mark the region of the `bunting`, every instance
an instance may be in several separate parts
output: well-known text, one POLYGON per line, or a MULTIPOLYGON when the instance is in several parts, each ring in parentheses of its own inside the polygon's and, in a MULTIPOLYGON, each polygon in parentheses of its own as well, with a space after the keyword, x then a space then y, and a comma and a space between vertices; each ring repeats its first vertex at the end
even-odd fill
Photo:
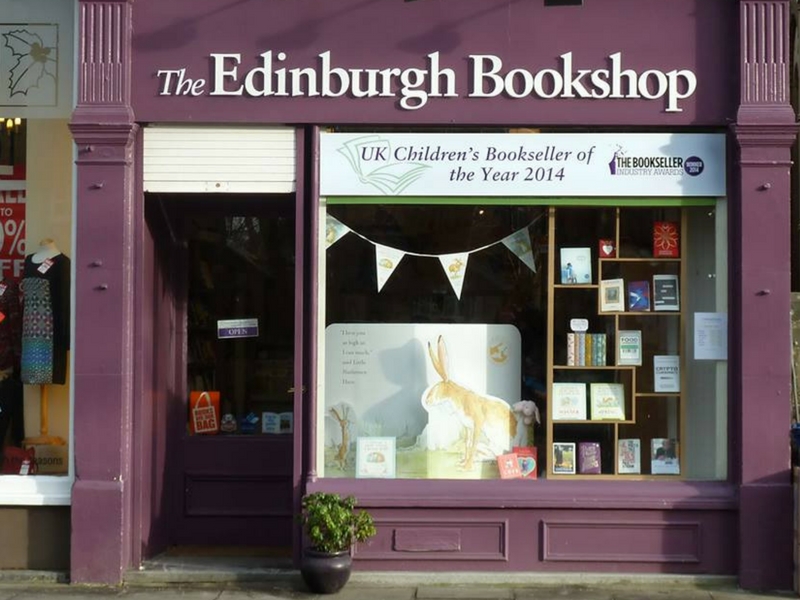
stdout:
POLYGON ((529 227, 539 220, 540 216, 524 227, 499 241, 468 251, 442 255, 408 252, 379 244, 356 232, 332 216, 326 215, 325 248, 329 248, 343 237, 351 232, 368 242, 374 245, 376 270, 377 289, 379 293, 406 255, 433 258, 438 258, 444 273, 459 301, 470 255, 501 243, 534 273, 537 273, 534 254, 529 231, 529 227))

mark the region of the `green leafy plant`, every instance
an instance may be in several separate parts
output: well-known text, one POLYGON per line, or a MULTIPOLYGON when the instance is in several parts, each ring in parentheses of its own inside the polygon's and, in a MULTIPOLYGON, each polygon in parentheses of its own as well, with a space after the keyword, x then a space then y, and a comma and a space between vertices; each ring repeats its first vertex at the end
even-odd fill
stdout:
POLYGON ((343 497, 336 493, 314 492, 303 497, 300 517, 312 549, 320 552, 334 553, 348 550, 356 542, 363 542, 377 533, 372 516, 365 510, 356 510, 357 499, 353 496, 343 497))

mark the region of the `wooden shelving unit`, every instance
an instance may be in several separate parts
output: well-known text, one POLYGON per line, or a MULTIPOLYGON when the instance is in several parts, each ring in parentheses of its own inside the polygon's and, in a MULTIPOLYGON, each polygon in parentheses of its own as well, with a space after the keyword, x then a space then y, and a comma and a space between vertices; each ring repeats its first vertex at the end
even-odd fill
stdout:
POLYGON ((554 421, 550 404, 546 413, 547 464, 546 475, 551 479, 680 479, 681 475, 651 474, 650 447, 652 438, 676 439, 680 464, 686 463, 680 451, 685 429, 685 346, 686 324, 684 311, 654 311, 652 304, 652 275, 668 273, 678 275, 680 308, 685 308, 688 291, 686 285, 687 218, 682 207, 605 207, 598 209, 596 221, 579 228, 559 230, 560 210, 574 218, 569 211, 591 216, 590 208, 554 207, 549 208, 547 364, 547 390, 552 403, 553 382, 583 382, 588 384, 594 382, 623 383, 625 390, 625 420, 591 420, 587 392, 587 420, 554 421), (566 336, 571 318, 586 318, 590 324, 589 330, 606 334, 606 365, 566 365, 566 336), (600 280, 624 278, 626 298, 628 281, 648 280, 651 287, 651 311, 600 312, 600 280), (580 441, 595 441, 601 444, 602 471, 599 475, 578 473, 576 452, 576 474, 553 473, 553 442, 574 442, 577 446, 580 441), (590 247, 592 254, 592 284, 560 284, 560 251, 561 247, 590 247), (679 223, 679 258, 656 258, 652 256, 652 228, 655 221, 673 221, 679 223), (681 392, 658 392, 654 390, 653 355, 679 355, 681 392), (617 365, 616 336, 620 330, 640 330, 642 334, 642 365, 617 365), (618 440, 628 438, 640 439, 641 469, 639 474, 619 473, 618 440), (616 256, 612 258, 598 258, 598 242, 600 238, 615 240, 616 256), (645 242, 650 239, 650 256, 646 255, 645 242), (597 237, 591 244, 586 230, 597 237))

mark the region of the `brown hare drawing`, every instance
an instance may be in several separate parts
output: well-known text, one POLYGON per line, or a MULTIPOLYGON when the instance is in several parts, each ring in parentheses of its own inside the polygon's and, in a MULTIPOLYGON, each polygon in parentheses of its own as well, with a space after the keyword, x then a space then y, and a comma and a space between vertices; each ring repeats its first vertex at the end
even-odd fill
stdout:
POLYGON ((443 337, 439 335, 436 354, 428 342, 429 353, 434 369, 442 380, 429 387, 424 393, 422 399, 423 406, 426 410, 444 406, 457 416, 464 430, 465 445, 464 454, 458 465, 465 470, 472 470, 479 445, 489 448, 490 453, 495 456, 509 450, 510 440, 516 434, 517 421, 509 404, 502 399, 485 394, 479 394, 451 380, 448 375, 447 351, 443 337))

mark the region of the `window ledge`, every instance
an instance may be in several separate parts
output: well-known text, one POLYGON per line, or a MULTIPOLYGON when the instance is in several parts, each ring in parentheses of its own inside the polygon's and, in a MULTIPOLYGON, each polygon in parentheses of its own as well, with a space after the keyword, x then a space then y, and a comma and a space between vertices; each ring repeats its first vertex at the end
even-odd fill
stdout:
POLYGON ((71 504, 71 493, 74 478, 67 476, 33 475, 32 476, 2 475, 0 479, 0 505, 33 506, 67 506, 71 504))

